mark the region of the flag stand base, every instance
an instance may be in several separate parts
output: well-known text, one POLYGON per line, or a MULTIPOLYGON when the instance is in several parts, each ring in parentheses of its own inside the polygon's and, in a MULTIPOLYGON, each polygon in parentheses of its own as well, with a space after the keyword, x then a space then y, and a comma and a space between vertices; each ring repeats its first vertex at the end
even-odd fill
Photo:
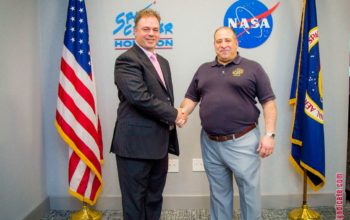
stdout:
POLYGON ((86 203, 83 202, 83 206, 81 210, 78 211, 71 214, 70 219, 71 220, 101 220, 102 214, 99 212, 88 207, 86 203))
POLYGON ((309 209, 308 205, 304 205, 300 208, 295 209, 291 211, 290 211, 288 215, 289 219, 290 220, 319 220, 321 219, 319 213, 310 209, 309 209))
POLYGON ((303 204, 301 208, 298 208, 293 210, 288 213, 288 216, 289 220, 320 220, 321 218, 319 213, 310 209, 309 208, 307 204, 307 172, 308 172, 304 167, 303 171, 304 173, 303 192, 303 204))

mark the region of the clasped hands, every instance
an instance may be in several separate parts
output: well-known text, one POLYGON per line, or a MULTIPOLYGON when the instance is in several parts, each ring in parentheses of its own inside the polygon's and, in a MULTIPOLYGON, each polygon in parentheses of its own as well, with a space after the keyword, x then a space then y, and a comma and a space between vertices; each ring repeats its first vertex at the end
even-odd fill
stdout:
POLYGON ((188 119, 188 114, 185 110, 184 108, 177 108, 178 112, 177 117, 175 122, 178 127, 182 128, 187 121, 188 119))

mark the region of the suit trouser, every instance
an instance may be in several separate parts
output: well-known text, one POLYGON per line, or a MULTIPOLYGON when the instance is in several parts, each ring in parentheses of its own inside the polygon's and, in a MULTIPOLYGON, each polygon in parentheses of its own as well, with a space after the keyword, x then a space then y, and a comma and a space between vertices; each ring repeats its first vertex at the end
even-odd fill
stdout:
POLYGON ((261 219, 260 184, 260 157, 257 151, 260 133, 257 127, 240 138, 223 142, 217 142, 209 139, 205 131, 202 128, 201 137, 201 145, 204 164, 210 187, 210 206, 211 220, 232 220, 233 216, 233 175, 234 175, 239 191, 240 198, 241 220, 256 220, 261 219))
POLYGON ((124 220, 159 220, 161 213, 163 199, 162 195, 166 180, 168 168, 168 154, 166 157, 158 160, 136 159, 127 158, 116 156, 119 182, 121 190, 123 213, 124 220))

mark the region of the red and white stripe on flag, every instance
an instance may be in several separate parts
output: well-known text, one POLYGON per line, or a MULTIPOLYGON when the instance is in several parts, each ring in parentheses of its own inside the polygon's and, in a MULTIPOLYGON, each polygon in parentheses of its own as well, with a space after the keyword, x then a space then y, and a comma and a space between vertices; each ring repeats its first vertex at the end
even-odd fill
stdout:
POLYGON ((80 200, 94 205, 102 189, 103 184, 102 177, 101 166, 103 162, 103 149, 101 128, 97 109, 95 84, 94 77, 91 65, 87 20, 85 4, 83 0, 70 0, 69 2, 66 29, 64 40, 58 89, 58 96, 56 114, 56 127, 60 135, 69 146, 69 160, 68 171, 69 191, 72 195, 80 200))

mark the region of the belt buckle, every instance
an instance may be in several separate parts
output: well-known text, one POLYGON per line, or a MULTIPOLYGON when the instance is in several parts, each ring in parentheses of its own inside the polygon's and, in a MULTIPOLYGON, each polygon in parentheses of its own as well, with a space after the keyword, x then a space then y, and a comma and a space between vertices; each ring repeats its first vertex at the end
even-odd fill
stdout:
POLYGON ((231 135, 222 136, 224 137, 224 140, 222 141, 235 140, 235 135, 233 134, 231 135), (232 138, 231 139, 231 137, 232 137, 232 138))

